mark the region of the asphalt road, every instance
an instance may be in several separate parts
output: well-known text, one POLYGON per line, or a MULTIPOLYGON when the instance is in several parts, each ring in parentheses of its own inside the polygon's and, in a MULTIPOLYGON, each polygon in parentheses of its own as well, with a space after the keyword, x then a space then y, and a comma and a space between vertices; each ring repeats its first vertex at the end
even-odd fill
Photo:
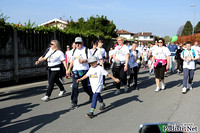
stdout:
POLYGON ((154 76, 149 77, 148 70, 141 70, 139 74, 139 91, 134 90, 131 86, 128 93, 124 93, 122 89, 120 95, 114 95, 115 88, 111 79, 107 78, 106 77, 107 89, 102 92, 102 96, 107 107, 103 112, 98 111, 99 106, 99 102, 95 111, 95 116, 92 120, 84 116, 90 109, 90 104, 87 102, 89 98, 80 86, 79 103, 78 101, 79 107, 73 111, 68 109, 71 103, 70 97, 71 87, 70 89, 71 79, 67 79, 64 86, 67 91, 66 95, 62 97, 58 97, 59 90, 56 86, 52 94, 50 101, 46 102, 41 101, 41 99, 44 95, 46 91, 45 87, 47 83, 46 81, 9 87, 0 89, 0 133, 14 133, 19 132, 26 133, 30 132, 45 133, 137 133, 141 123, 171 122, 192 123, 200 128, 200 81, 200 73, 199 66, 195 72, 193 86, 193 90, 189 91, 185 94, 181 94, 183 75, 172 74, 165 78, 166 84, 166 89, 157 93, 153 91, 156 89, 154 76))

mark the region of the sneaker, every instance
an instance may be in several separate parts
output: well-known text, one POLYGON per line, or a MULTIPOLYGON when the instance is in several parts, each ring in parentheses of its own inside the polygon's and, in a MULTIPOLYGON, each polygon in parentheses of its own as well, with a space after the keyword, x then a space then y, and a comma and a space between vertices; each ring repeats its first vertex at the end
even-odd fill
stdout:
POLYGON ((182 93, 185 94, 186 94, 187 88, 185 87, 183 88, 182 89, 182 93))
POLYGON ((120 89, 117 89, 114 94, 116 95, 120 94, 120 89))
POLYGON ((73 103, 72 103, 70 107, 68 108, 71 110, 78 108, 78 105, 73 103))
POLYGON ((94 117, 94 113, 93 112, 89 112, 89 113, 85 115, 91 119, 94 117))
POLYGON ((127 92, 128 90, 128 86, 126 85, 124 85, 124 92, 127 92))
POLYGON ((99 110, 101 110, 101 111, 105 109, 105 103, 102 103, 104 104, 100 106, 99 110))
POLYGON ((192 86, 192 84, 188 84, 188 87, 191 91, 193 89, 192 86))
POLYGON ((59 91, 61 92, 57 95, 59 96, 63 96, 63 94, 67 91, 63 90, 65 91, 59 91))
POLYGON ((72 89, 73 84, 71 84, 70 86, 72 89))
POLYGON ((136 85, 135 87, 136 88, 134 89, 139 91, 139 89, 136 85))
POLYGON ((160 90, 160 88, 158 86, 155 91, 155 92, 159 92, 160 90))
POLYGON ((166 89, 165 88, 165 84, 163 83, 161 87, 162 90, 166 89))
POLYGON ((48 101, 50 98, 47 96, 43 96, 45 97, 41 98, 41 100, 46 101, 48 101))

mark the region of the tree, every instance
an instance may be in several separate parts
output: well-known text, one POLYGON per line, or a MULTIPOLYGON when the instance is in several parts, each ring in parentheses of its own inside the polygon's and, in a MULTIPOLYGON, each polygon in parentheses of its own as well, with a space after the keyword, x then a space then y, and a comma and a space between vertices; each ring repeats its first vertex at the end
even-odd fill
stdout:
POLYGON ((181 36, 182 34, 183 28, 184 30, 184 25, 183 25, 181 26, 180 26, 177 32, 177 36, 181 36))
POLYGON ((200 20, 197 25, 196 25, 194 29, 194 33, 200 33, 200 20))
POLYGON ((185 25, 184 24, 184 28, 182 32, 181 36, 187 36, 192 34, 193 29, 192 25, 190 21, 187 21, 185 25))
POLYGON ((166 36, 164 37, 165 41, 166 42, 170 42, 171 40, 172 39, 168 36, 166 36))
MULTIPOLYGON (((9 17, 6 15, 6 16, 2 13, 0 13, 0 25, 4 25, 6 21, 9 17)), ((1 10, 0 9, 0 11, 1 11, 1 10)))

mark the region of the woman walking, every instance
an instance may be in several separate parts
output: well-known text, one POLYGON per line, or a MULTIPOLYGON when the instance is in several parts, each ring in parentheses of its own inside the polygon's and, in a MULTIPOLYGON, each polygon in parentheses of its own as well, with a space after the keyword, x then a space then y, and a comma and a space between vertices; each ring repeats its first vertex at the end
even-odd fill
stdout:
POLYGON ((47 54, 43 58, 39 58, 35 63, 37 66, 39 63, 44 61, 47 60, 48 64, 48 69, 50 70, 49 74, 49 86, 47 90, 46 95, 42 98, 40 98, 44 101, 48 101, 50 98, 52 91, 53 91, 54 83, 56 83, 60 89, 60 94, 59 92, 58 96, 61 96, 66 92, 62 84, 59 79, 61 67, 61 63, 63 63, 66 70, 67 70, 67 65, 65 61, 65 57, 63 52, 60 49, 60 45, 58 41, 56 40, 52 40, 50 44, 50 49, 47 54))
POLYGON ((163 38, 159 38, 158 41, 158 47, 154 49, 152 55, 153 55, 150 65, 149 63, 149 67, 150 69, 153 62, 154 64, 155 75, 156 81, 156 88, 155 92, 161 91, 160 90, 159 83, 161 79, 161 89, 163 90, 165 89, 164 78, 164 74, 167 69, 168 71, 169 66, 169 62, 170 52, 168 48, 164 46, 163 47, 164 41, 164 39, 163 38), (155 64, 154 62, 155 60, 155 64))

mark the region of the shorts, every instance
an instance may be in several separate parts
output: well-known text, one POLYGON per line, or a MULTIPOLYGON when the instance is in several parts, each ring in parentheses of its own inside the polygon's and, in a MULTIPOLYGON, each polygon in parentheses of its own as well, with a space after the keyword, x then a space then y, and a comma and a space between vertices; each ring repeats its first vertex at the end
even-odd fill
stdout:
POLYGON ((160 80, 164 79, 164 74, 166 70, 166 65, 162 66, 160 66, 154 67, 155 74, 155 78, 162 79, 160 80))

